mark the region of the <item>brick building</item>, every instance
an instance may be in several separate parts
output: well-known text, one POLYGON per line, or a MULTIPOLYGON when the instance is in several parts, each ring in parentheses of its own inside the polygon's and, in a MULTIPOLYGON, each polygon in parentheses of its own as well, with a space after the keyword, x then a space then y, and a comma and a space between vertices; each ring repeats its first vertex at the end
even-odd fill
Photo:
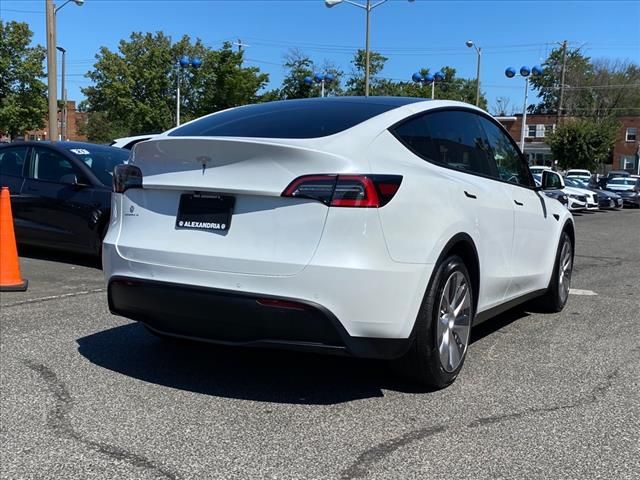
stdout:
MULTIPOLYGON (((87 140, 86 136, 79 134, 78 131, 79 124, 86 121, 86 113, 77 111, 75 101, 67 101, 67 140, 74 141, 85 141, 87 140)), ((44 128, 31 131, 25 133, 25 140, 48 140, 48 118, 45 118, 44 128)), ((58 112, 58 131, 61 135, 61 112, 58 112)))
MULTIPOLYGON (((617 135, 610 164, 605 166, 606 170, 627 170, 634 173, 640 173, 640 164, 639 160, 640 150, 640 116, 625 116, 617 118, 621 125, 617 135)), ((545 142, 545 137, 551 132, 555 130, 557 119, 556 115, 544 115, 532 114, 527 116, 527 121, 525 127, 525 139, 524 152, 531 165, 541 165, 552 166, 554 160, 550 148, 545 142)), ((497 117, 515 141, 519 144, 521 136, 522 114, 511 116, 497 117)))

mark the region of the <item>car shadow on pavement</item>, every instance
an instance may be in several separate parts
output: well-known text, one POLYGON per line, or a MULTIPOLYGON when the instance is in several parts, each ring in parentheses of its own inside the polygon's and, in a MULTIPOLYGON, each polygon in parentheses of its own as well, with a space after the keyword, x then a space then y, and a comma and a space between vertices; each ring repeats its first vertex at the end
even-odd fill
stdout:
MULTIPOLYGON (((150 383, 212 396, 267 402, 295 404, 327 405, 384 396, 383 390, 422 394, 432 391, 418 385, 403 377, 399 362, 363 359, 271 349, 231 347, 202 343, 158 338, 151 334, 140 323, 130 323, 125 325, 96 333, 77 340, 79 353, 93 363, 109 370, 150 383)), ((512 309, 474 328, 471 340, 472 344, 529 314, 520 309, 512 309)))
POLYGON ((471 334, 470 345, 471 345, 521 319, 528 317, 530 314, 524 310, 522 306, 518 306, 507 311, 480 324, 473 327, 471 334))
POLYGON ((53 250, 37 247, 21 245, 18 248, 20 257, 25 257, 34 259, 51 261, 93 268, 101 270, 102 268, 101 258, 100 257, 63 251, 53 250))
POLYGON ((336 404, 364 398, 383 397, 383 389, 413 393, 423 393, 427 390, 402 379, 394 370, 392 362, 268 349, 229 347, 202 343, 158 338, 152 335, 139 323, 131 323, 77 339, 79 353, 96 365, 144 381, 177 389, 215 396, 266 402, 325 405, 336 404))

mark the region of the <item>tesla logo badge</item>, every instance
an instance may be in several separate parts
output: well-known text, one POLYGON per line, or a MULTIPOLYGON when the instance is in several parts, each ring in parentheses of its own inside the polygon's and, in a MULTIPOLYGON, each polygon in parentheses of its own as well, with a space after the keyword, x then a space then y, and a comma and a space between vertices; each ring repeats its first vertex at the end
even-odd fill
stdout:
POLYGON ((135 208, 133 205, 131 205, 129 210, 131 214, 132 213, 133 215, 135 208))
POLYGON ((196 160, 201 163, 202 169, 202 173, 204 176, 207 166, 207 165, 211 160, 211 158, 206 156, 198 156, 196 160))

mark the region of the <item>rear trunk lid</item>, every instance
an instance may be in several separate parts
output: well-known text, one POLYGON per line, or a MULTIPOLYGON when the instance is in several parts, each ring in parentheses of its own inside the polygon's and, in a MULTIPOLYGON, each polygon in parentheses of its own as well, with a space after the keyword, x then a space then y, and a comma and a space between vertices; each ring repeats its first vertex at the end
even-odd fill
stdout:
POLYGON ((126 190, 122 205, 122 227, 116 244, 122 257, 135 261, 165 266, 209 271, 278 276, 295 275, 309 263, 321 238, 328 210, 324 204, 312 200, 280 197, 283 190, 298 176, 317 173, 340 173, 352 171, 353 164, 345 158, 300 146, 251 139, 174 137, 149 141, 136 146, 130 163, 140 168, 143 174, 143 188, 126 190), (191 222, 182 202, 204 206, 202 222, 191 222), (209 217, 208 208, 219 203, 222 212, 216 217, 209 217), (223 212, 228 208, 229 217, 223 212))

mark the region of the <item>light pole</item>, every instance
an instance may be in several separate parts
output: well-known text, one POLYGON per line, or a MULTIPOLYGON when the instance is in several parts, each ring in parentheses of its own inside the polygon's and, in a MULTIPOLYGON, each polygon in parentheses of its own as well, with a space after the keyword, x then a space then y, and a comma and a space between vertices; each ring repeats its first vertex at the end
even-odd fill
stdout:
MULTIPOLYGON (((542 67, 536 65, 531 69, 527 66, 522 66, 520 69, 520 76, 525 78, 524 102, 523 107, 523 112, 521 129, 520 146, 522 153, 524 154, 525 135, 527 111, 529 76, 530 74, 537 75, 542 75, 542 67)), ((516 71, 513 67, 508 67, 505 71, 505 75, 508 78, 513 78, 517 76, 516 71)))
POLYGON ((321 97, 325 97, 325 84, 333 82, 335 78, 333 74, 328 73, 326 74, 316 73, 312 76, 308 76, 304 78, 304 83, 310 86, 315 83, 321 85, 321 97))
POLYGON ((50 142, 58 140, 57 111, 57 88, 56 47, 56 16, 57 12, 70 2, 74 2, 78 6, 82 6, 85 0, 68 0, 59 7, 56 7, 52 0, 45 0, 46 4, 46 33, 47 55, 48 96, 48 133, 50 142))
MULTIPOLYGON (((388 1, 389 0, 380 0, 372 5, 371 0, 366 0, 366 4, 362 4, 351 0, 324 0, 326 7, 331 8, 342 3, 346 3, 364 9, 366 12, 366 24, 365 47, 365 96, 369 96, 370 76, 370 15, 372 10, 388 1)), ((408 0, 410 3, 416 0, 408 0)))
POLYGON ((477 85, 476 92, 476 106, 479 106, 480 90, 480 77, 481 55, 481 48, 476 46, 472 40, 468 40, 465 45, 469 48, 475 48, 477 55, 477 70, 476 81, 477 85))
POLYGON ((433 100, 435 97, 435 86, 436 82, 442 82, 445 77, 443 71, 438 71, 433 75, 429 74, 423 75, 421 73, 417 72, 412 75, 412 80, 417 83, 420 83, 424 85, 431 85, 431 99, 433 100))
POLYGON ((63 141, 67 140, 67 98, 65 84, 65 75, 66 55, 66 51, 63 47, 57 46, 56 49, 62 53, 62 61, 61 84, 61 96, 63 104, 62 108, 61 117, 61 138, 63 141))
POLYGON ((181 81, 182 73, 185 68, 192 67, 196 69, 200 67, 202 63, 201 59, 197 57, 191 58, 185 55, 183 55, 179 60, 178 68, 177 73, 177 82, 176 105, 176 126, 180 126, 180 110, 181 102, 180 93, 181 81))

